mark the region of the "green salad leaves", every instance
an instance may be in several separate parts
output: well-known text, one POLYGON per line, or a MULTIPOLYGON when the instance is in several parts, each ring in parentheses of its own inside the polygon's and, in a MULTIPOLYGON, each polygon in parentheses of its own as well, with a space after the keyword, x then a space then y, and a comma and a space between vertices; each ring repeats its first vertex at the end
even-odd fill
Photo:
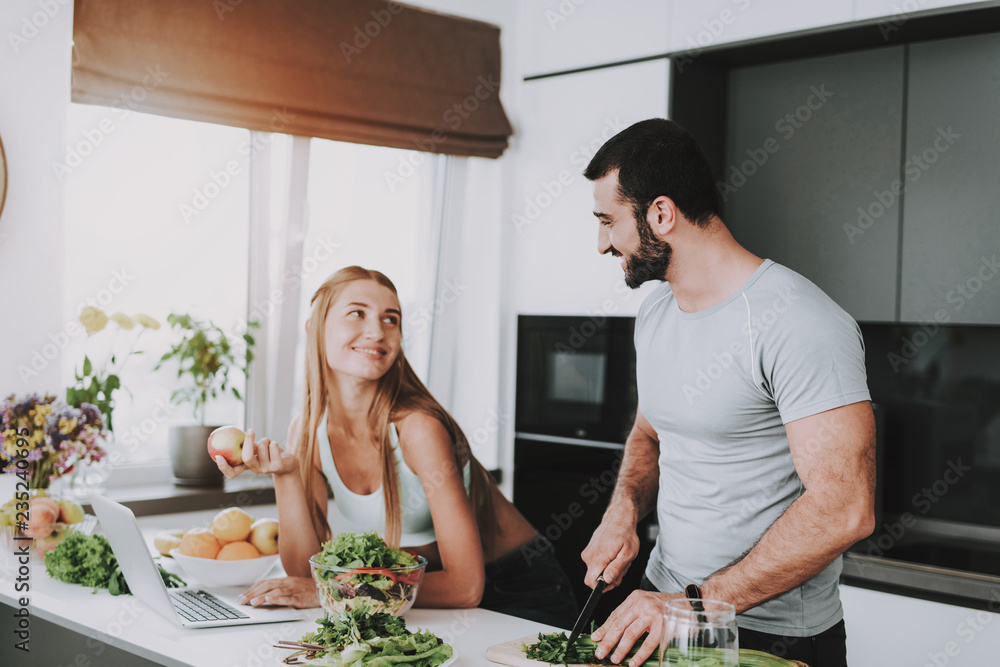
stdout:
POLYGON ((389 547, 375 531, 365 533, 341 533, 323 545, 322 551, 309 562, 315 563, 314 576, 322 606, 329 613, 340 613, 367 604, 368 611, 400 614, 412 604, 423 572, 419 559, 405 551, 389 547))
MULTIPOLYGON (((723 649, 692 647, 686 649, 670 648, 665 649, 663 667, 731 667, 736 664, 740 667, 794 667, 795 663, 759 651, 743 650, 723 649)), ((522 645, 522 650, 527 657, 552 664, 575 664, 610 665, 614 664, 607 657, 601 661, 595 658, 594 651, 599 643, 592 640, 589 634, 581 634, 572 649, 567 649, 568 637, 566 633, 539 634, 537 643, 529 645, 522 645)), ((660 667, 660 661, 656 651, 644 662, 642 667, 660 667)), ((635 643, 622 663, 624 666, 636 652, 644 639, 644 634, 635 643)))
POLYGON ((367 533, 341 533, 324 544, 318 560, 324 565, 345 568, 358 568, 362 567, 373 568, 405 567, 417 565, 417 559, 407 552, 389 547, 374 530, 367 533))
MULTIPOLYGON (((68 583, 107 589, 113 595, 130 594, 130 591, 109 543, 103 535, 88 536, 78 532, 70 532, 55 548, 46 554, 44 560, 46 571, 52 578, 68 583)), ((179 587, 186 584, 183 580, 158 566, 162 578, 167 587, 179 587)))
POLYGON ((361 606, 341 614, 320 617, 317 631, 303 636, 301 642, 287 642, 285 647, 302 649, 284 660, 285 664, 303 664, 333 667, 391 667, 395 665, 405 665, 413 667, 436 667, 452 657, 453 649, 428 631, 412 632, 406 629, 403 618, 384 613, 370 613, 366 607, 361 606))

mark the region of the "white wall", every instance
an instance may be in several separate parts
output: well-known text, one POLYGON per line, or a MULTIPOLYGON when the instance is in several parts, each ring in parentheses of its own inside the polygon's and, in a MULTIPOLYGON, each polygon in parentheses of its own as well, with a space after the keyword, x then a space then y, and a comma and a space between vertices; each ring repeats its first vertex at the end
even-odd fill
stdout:
POLYGON ((61 320, 63 279, 63 190, 50 165, 55 161, 65 161, 65 110, 69 101, 72 11, 72 2, 50 2, 48 15, 34 0, 7 0, 0 8, 0 36, 0 89, 4 98, 0 110, 0 134, 6 154, 8 177, 7 199, 0 218, 0 286, 4 291, 5 311, 0 336, 0 392, 5 397, 12 393, 53 391, 61 385, 59 351, 65 346, 67 322, 61 320))

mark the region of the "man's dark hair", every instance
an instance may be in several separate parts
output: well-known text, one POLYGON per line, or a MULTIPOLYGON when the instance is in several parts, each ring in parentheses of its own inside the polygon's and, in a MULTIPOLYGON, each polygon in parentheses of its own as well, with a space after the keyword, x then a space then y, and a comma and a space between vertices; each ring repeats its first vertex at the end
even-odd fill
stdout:
POLYGON ((668 196, 684 217, 701 227, 707 225, 712 216, 720 216, 721 203, 714 176, 705 156, 692 135, 677 122, 657 118, 638 122, 615 135, 600 148, 584 171, 584 177, 595 182, 614 170, 618 171, 618 195, 633 207, 637 220, 644 220, 649 207, 658 196, 668 196))

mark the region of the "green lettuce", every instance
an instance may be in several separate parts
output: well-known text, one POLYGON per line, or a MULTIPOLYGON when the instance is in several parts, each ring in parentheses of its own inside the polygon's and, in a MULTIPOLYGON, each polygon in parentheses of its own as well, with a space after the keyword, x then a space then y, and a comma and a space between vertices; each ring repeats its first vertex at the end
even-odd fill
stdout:
POLYGON ((333 539, 325 543, 318 559, 324 565, 345 568, 376 567, 407 567, 417 565, 417 559, 407 552, 389 547, 375 531, 361 534, 355 533, 340 533, 333 539))

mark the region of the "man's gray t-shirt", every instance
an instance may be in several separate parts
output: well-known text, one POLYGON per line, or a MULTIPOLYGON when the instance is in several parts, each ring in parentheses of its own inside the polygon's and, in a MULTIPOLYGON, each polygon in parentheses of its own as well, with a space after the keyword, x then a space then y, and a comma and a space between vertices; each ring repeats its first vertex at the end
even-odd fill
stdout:
MULTIPOLYGON (((661 591, 678 592, 690 583, 699 583, 747 552, 804 489, 793 464, 784 424, 851 403, 870 400, 867 386, 862 335, 855 321, 815 285, 790 269, 766 260, 736 293, 713 307, 693 313, 681 312, 667 282, 656 287, 645 299, 637 316, 635 332, 639 410, 655 429, 659 439, 659 487, 657 509, 660 533, 646 569, 647 578, 661 591)), ((840 558, 806 583, 739 615, 739 627, 789 636, 810 636, 829 628, 843 618, 837 585, 841 567, 840 558)))

